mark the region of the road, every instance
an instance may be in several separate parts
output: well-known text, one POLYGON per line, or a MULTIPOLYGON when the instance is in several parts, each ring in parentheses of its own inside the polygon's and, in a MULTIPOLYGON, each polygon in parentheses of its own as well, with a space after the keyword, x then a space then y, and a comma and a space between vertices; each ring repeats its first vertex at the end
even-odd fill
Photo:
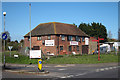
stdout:
MULTIPOLYGON (((88 65, 86 64, 76 64, 60 65, 48 65, 43 67, 44 70, 47 70, 51 73, 47 74, 34 74, 20 73, 12 72, 4 70, 3 69, 2 75, 3 73, 2 77, 5 78, 55 78, 53 79, 62 78, 118 78, 118 69, 120 69, 120 65, 119 67, 117 64, 110 63, 109 65, 107 64, 92 64, 88 65)), ((19 70, 31 70, 38 71, 37 69, 37 65, 33 65, 35 66, 23 67, 19 68, 19 70)))

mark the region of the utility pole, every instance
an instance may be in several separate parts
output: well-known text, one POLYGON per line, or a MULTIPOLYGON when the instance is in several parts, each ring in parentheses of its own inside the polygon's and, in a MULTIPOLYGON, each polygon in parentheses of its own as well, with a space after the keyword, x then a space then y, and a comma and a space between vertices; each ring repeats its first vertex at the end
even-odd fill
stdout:
POLYGON ((30 36, 29 34, 30 38, 30 51, 31 49, 31 2, 29 5, 29 22, 30 32, 30 36))

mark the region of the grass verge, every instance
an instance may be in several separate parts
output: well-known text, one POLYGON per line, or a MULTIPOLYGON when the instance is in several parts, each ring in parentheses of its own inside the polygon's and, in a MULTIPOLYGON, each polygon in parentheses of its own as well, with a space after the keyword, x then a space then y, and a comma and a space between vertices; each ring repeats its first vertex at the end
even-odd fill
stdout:
MULTIPOLYGON (((118 62, 118 55, 112 54, 101 54, 100 57, 100 61, 98 61, 98 55, 81 55, 83 56, 79 55, 74 55, 76 56, 70 55, 69 56, 65 55, 61 56, 61 55, 56 58, 54 55, 54 57, 50 57, 50 59, 48 60, 43 59, 43 64, 92 64, 101 63, 105 63, 118 62)), ((32 63, 33 64, 37 64, 37 59, 29 59, 29 57, 27 56, 21 55, 17 52, 11 52, 12 56, 12 57, 9 56, 9 52, 5 52, 6 56, 6 63, 10 63, 23 64, 27 64, 32 63), (13 56, 14 54, 18 54, 19 56, 19 58, 14 58, 13 56)), ((2 56, 2 63, 3 61, 3 54, 2 56)))

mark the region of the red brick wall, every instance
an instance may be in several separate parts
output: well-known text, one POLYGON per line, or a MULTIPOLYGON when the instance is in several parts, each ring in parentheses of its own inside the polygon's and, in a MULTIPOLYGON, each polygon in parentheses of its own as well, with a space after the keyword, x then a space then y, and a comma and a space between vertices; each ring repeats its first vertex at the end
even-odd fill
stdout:
MULTIPOLYGON (((64 53, 69 54, 67 53, 72 54, 70 53, 74 51, 74 52, 78 53, 76 54, 82 53, 82 49, 81 45, 84 45, 85 43, 86 42, 82 42, 82 38, 81 37, 81 42, 78 42, 79 50, 78 52, 77 50, 77 46, 73 46, 72 44, 71 48, 72 46, 72 51, 70 51, 69 52, 70 41, 67 41, 67 36, 65 36, 65 41, 62 41, 61 37, 59 37, 59 47, 62 46, 63 46, 63 51, 60 51, 60 47, 59 49, 60 53, 58 54, 66 54, 64 53), (75 48, 74 49, 74 47, 75 47, 75 48)), ((73 41, 75 41, 75 37, 71 37, 73 38, 73 41)))
MULTIPOLYGON (((59 54, 62 54, 60 55, 65 54, 69 54, 67 53, 71 54, 72 51, 73 51, 77 53, 78 54, 82 54, 82 45, 86 44, 84 43, 86 42, 82 42, 82 37, 80 42, 78 42, 79 50, 78 52, 77 50, 77 46, 73 46, 72 44, 71 48, 72 46, 72 50, 70 53, 69 49, 70 43, 70 41, 67 41, 67 36, 65 36, 65 41, 62 41, 61 36, 51 35, 51 40, 55 40, 55 46, 46 46, 42 44, 43 39, 44 41, 47 40, 47 36, 42 36, 42 40, 41 41, 37 41, 37 37, 32 37, 31 40, 31 48, 33 48, 33 46, 40 46, 40 50, 41 48, 44 54, 48 53, 46 52, 54 53, 56 56, 56 52, 58 55, 58 50, 59 48, 59 54), (61 52, 60 50, 60 46, 63 46, 63 50, 61 52), (59 37, 59 41, 58 39, 59 37), (57 47, 58 45, 58 48, 57 47)), ((25 47, 29 47, 30 41, 29 43, 28 38, 24 38, 25 42, 24 45, 25 47)), ((72 39, 73 37, 73 41, 75 41, 75 37, 73 35, 72 39)))
MULTIPOLYGON (((32 37, 31 40, 31 48, 33 48, 33 46, 40 46, 40 50, 41 48, 43 52, 45 54, 47 54, 47 52, 54 53, 56 53, 56 46, 49 46, 51 47, 43 45, 42 42, 43 41, 47 40, 47 36, 42 36, 42 40, 38 41, 37 38, 38 37, 32 37)), ((29 43, 28 38, 23 39, 25 40, 25 47, 29 47, 30 41, 29 43)), ((51 40, 54 40, 55 38, 55 36, 51 36, 51 40)))

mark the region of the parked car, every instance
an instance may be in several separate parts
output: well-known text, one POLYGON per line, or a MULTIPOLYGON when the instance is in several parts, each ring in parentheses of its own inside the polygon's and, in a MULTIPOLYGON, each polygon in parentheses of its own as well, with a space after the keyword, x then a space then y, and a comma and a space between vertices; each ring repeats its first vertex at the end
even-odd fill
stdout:
MULTIPOLYGON (((100 53, 107 53, 107 47, 100 47, 100 53)), ((98 50, 97 49, 92 53, 94 54, 98 54, 98 50)))

